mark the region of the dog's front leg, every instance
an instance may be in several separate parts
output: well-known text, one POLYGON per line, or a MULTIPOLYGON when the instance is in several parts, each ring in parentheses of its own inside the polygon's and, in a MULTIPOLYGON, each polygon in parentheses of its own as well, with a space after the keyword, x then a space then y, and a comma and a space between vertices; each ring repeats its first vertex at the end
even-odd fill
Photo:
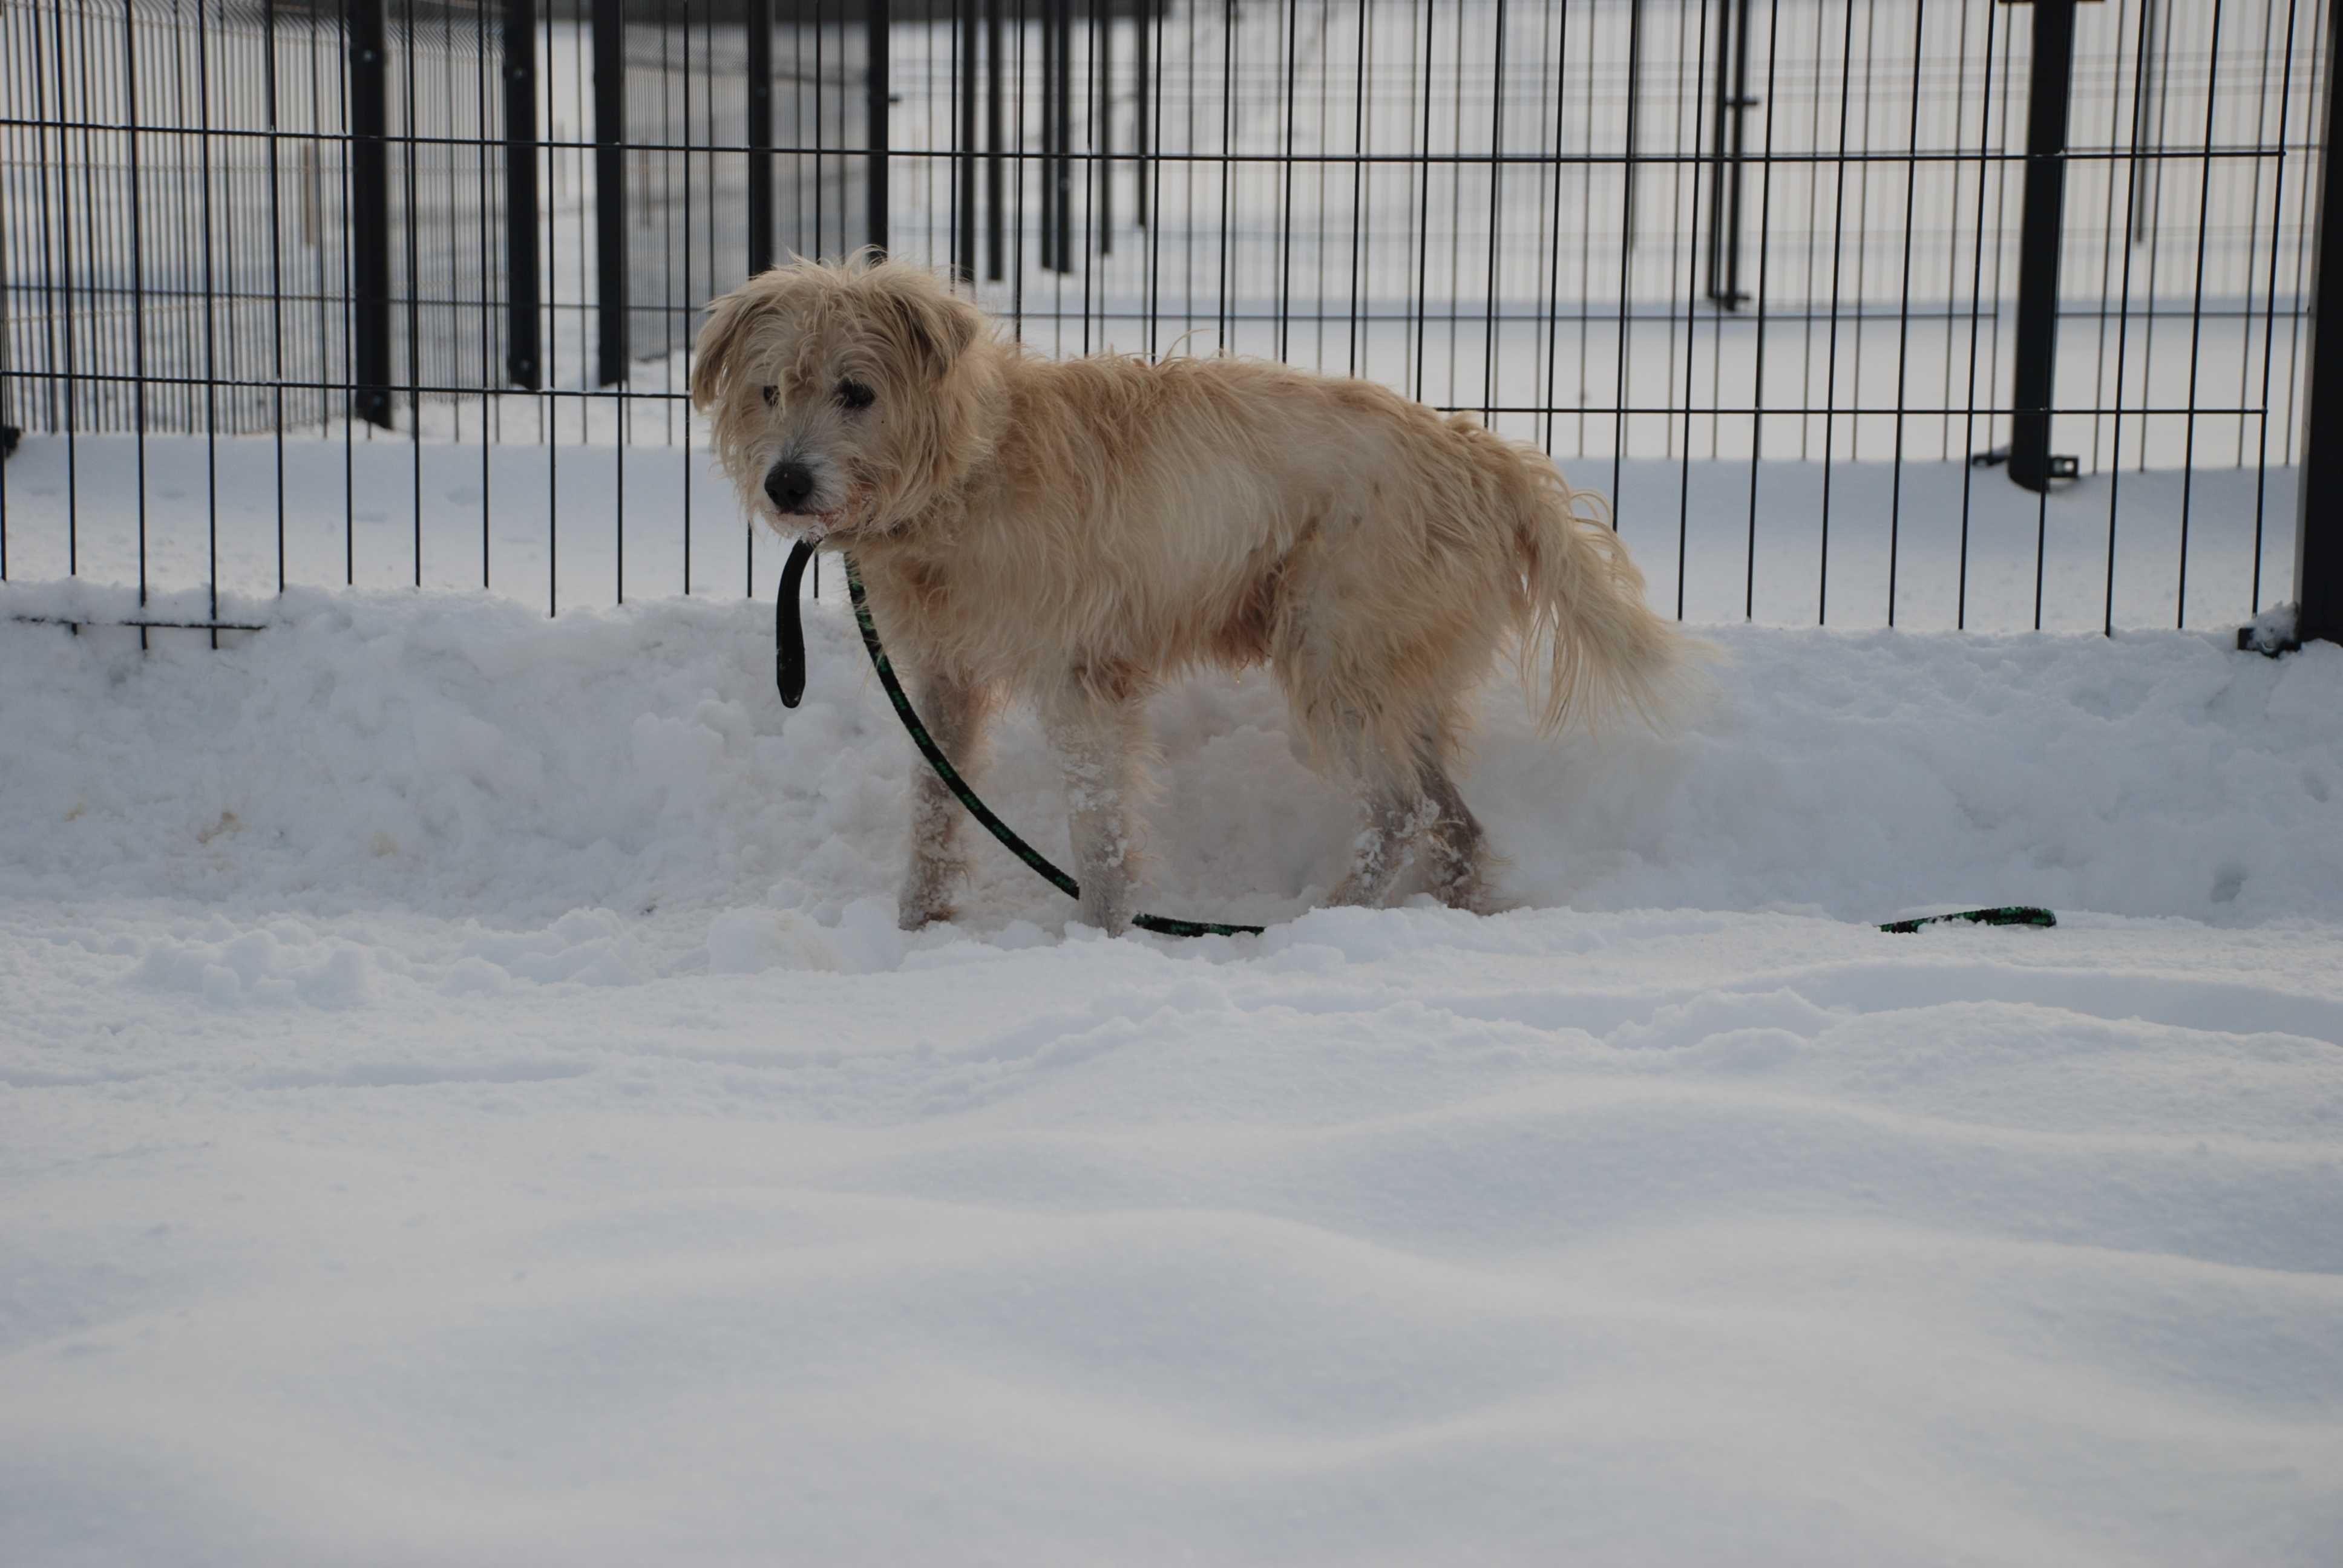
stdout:
POLYGON ((1111 935, 1121 935, 1131 922, 1134 845, 1130 799, 1136 781, 1139 705, 1070 687, 1043 706, 1043 722, 1060 761, 1070 819, 1070 839, 1080 888, 1079 919, 1111 935))
MULTIPOLYGON (((966 812, 936 771, 914 753, 909 862, 899 900, 899 925, 908 931, 952 916, 951 891, 968 871, 959 836, 966 812)), ((913 677, 913 707, 943 752, 965 779, 982 760, 985 721, 991 705, 984 690, 952 676, 925 673, 913 677)))

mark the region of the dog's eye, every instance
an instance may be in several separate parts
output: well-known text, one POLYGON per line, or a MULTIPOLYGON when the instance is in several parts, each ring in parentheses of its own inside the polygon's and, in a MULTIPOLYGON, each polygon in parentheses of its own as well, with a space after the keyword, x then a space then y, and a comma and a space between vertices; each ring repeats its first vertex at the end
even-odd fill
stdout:
POLYGON ((760 396, 765 405, 769 407, 776 406, 778 398, 778 386, 768 385, 760 387, 760 396))
POLYGON ((869 407, 875 399, 875 393, 869 386, 849 377, 840 382, 837 389, 837 397, 841 406, 850 410, 860 410, 869 407))

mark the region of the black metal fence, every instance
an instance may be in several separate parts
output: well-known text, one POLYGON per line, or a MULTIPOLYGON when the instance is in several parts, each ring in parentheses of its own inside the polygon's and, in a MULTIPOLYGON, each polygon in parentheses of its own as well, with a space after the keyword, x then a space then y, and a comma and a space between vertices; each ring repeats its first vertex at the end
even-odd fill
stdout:
POLYGON ((945 268, 1040 352, 1252 353, 1379 380, 1541 445, 1614 501, 1658 595, 1699 618, 2036 627, 2220 623, 2292 593, 2298 546, 2318 604, 2318 471, 2343 436, 2337 397, 2311 400, 2333 0, 0 0, 0 417, 28 434, 0 478, 0 577, 119 584, 188 619, 294 583, 484 587, 561 606, 649 593, 760 590, 772 580, 682 398, 692 330, 705 299, 775 258, 877 243, 945 268))

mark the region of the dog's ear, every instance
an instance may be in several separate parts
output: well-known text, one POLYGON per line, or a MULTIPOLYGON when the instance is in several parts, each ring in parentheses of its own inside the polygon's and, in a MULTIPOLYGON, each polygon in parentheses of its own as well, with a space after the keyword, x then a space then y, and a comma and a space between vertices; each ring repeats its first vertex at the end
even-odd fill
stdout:
POLYGON ((984 328, 983 316, 973 305, 947 292, 932 276, 914 268, 883 265, 867 276, 877 293, 876 303, 894 333, 923 371, 938 379, 947 375, 984 328))
POLYGON ((734 368, 748 329, 771 303, 771 290, 759 287, 760 279, 753 279, 710 303, 708 318, 696 338, 689 389, 692 405, 704 414, 711 408, 734 368))

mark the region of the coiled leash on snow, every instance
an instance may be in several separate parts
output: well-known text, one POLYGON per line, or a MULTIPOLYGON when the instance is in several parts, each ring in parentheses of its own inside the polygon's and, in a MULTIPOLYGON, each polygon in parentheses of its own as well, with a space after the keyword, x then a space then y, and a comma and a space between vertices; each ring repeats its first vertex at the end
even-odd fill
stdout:
MULTIPOLYGON (((953 767, 919 718, 892 668, 878 635, 857 567, 850 555, 844 560, 850 596, 862 641, 892 707, 922 756, 963 807, 1013 855, 1071 899, 1080 897, 1079 882, 1042 855, 986 806, 953 767)), ((801 702, 807 679, 799 588, 815 549, 809 541, 796 542, 780 575, 776 608, 776 681, 784 706, 793 709, 801 702)), ((2000 926, 2053 927, 2057 921, 2049 910, 2035 906, 2001 906, 1922 917, 1879 925, 1884 933, 1911 933, 1931 924, 1956 921, 2000 926)), ((1202 921, 1140 913, 1131 922, 1140 929, 1174 937, 1256 935, 1265 930, 1262 926, 1202 921)))

